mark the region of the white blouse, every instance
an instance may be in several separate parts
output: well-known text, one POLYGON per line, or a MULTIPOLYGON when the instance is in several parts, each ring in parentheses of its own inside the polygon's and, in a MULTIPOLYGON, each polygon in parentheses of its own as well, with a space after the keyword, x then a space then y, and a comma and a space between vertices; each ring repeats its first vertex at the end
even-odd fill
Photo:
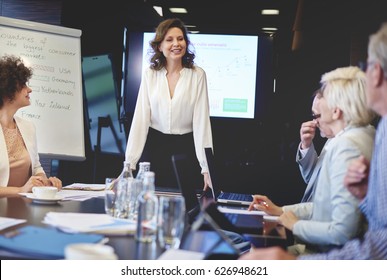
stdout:
POLYGON ((129 161, 132 168, 135 168, 144 148, 149 128, 151 127, 165 134, 175 134, 179 135, 193 132, 194 141, 196 154, 203 173, 208 171, 204 150, 205 147, 213 147, 211 127, 209 112, 209 105, 206 72, 201 68, 196 65, 193 69, 183 68, 180 72, 180 77, 177 83, 173 97, 171 98, 166 75, 167 72, 165 68, 157 71, 149 68, 145 71, 141 82, 134 115, 131 126, 127 144, 125 160, 129 161))

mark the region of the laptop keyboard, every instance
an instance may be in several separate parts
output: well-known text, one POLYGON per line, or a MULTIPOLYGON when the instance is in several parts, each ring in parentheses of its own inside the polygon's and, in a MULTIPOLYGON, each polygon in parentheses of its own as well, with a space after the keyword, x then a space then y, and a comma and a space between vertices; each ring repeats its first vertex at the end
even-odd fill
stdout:
POLYGON ((246 201, 252 201, 252 197, 249 195, 234 193, 223 193, 221 198, 233 200, 246 201))

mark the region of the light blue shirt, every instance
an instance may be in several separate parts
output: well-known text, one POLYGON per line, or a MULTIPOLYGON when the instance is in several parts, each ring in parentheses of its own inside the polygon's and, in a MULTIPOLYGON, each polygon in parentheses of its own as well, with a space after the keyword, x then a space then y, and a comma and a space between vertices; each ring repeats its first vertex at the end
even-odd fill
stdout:
POLYGON ((327 250, 334 246, 340 246, 352 238, 357 234, 360 223, 360 212, 358 208, 359 201, 348 191, 344 185, 344 179, 349 163, 361 155, 363 155, 367 158, 371 158, 375 133, 375 129, 371 126, 366 127, 348 127, 338 134, 325 146, 326 152, 316 184, 312 203, 302 203, 283 207, 284 211, 292 210, 300 220, 293 225, 293 234, 303 242, 307 244, 318 245, 320 250, 327 250))
POLYGON ((319 156, 316 151, 313 143, 308 149, 300 150, 301 144, 299 146, 298 153, 297 151, 296 161, 299 165, 300 172, 304 180, 307 184, 304 194, 300 202, 311 202, 313 199, 314 192, 317 184, 317 180, 320 172, 323 160, 326 150, 325 148, 332 139, 328 139, 325 144, 319 156), (299 157, 299 152, 302 157, 299 157))
POLYGON ((384 116, 379 122, 376 135, 375 148, 370 168, 370 173, 368 187, 368 191, 366 196, 359 206, 361 210, 368 219, 368 230, 362 239, 357 238, 349 241, 340 249, 336 249, 324 254, 301 255, 298 259, 387 259, 387 172, 387 116, 384 116))

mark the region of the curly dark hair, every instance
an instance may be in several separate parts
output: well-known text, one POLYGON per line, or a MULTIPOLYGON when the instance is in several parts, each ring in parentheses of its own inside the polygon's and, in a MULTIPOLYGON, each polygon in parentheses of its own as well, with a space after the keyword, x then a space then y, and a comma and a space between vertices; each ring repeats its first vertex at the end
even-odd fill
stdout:
POLYGON ((5 55, 1 57, 0 62, 0 108, 2 108, 6 99, 10 100, 10 101, 14 100, 16 93, 22 89, 30 79, 32 75, 32 68, 25 66, 21 58, 11 55, 5 55))
POLYGON ((161 43, 164 39, 169 29, 176 27, 180 29, 183 33, 183 35, 187 45, 187 49, 185 54, 182 59, 183 67, 188 68, 194 68, 194 61, 195 55, 189 48, 191 44, 187 34, 187 30, 184 24, 180 19, 176 18, 170 18, 172 19, 167 19, 161 22, 156 29, 155 37, 151 42, 150 40, 150 45, 152 49, 153 54, 150 60, 151 64, 151 68, 155 70, 159 70, 163 68, 166 64, 166 59, 162 52, 160 52, 159 47, 161 43))

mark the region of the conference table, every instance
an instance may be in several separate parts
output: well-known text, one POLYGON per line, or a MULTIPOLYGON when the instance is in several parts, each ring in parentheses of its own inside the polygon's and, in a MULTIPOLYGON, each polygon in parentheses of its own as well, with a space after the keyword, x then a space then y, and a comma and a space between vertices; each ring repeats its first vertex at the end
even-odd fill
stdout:
MULTIPOLYGON (((0 197, 0 217, 6 217, 18 219, 25 219, 26 223, 21 224, 7 228, 1 231, 0 234, 5 234, 27 225, 32 225, 42 227, 50 227, 42 222, 45 216, 49 212, 65 212, 88 213, 104 213, 104 201, 103 197, 95 197, 82 201, 73 201, 71 200, 61 201, 55 204, 40 204, 34 203, 31 199, 18 195, 12 195, 10 196, 0 197)), ((108 236, 108 240, 107 244, 113 247, 119 259, 124 260, 156 260, 165 250, 159 246, 158 242, 148 243, 143 243, 136 241, 134 237, 130 235, 119 236, 115 235, 113 236, 108 236)), ((269 246, 274 246, 285 243, 287 239, 287 233, 283 227, 275 222, 266 221, 263 226, 262 236, 254 236, 258 240, 262 247, 269 246)), ((194 237, 195 233, 191 231, 185 234, 183 238, 182 245, 186 250, 200 251, 202 247, 201 241, 206 242, 217 236, 216 232, 208 230, 197 231, 200 235, 200 239, 194 237)), ((31 257, 18 253, 9 252, 0 248, 0 259, 31 259, 31 257)))

